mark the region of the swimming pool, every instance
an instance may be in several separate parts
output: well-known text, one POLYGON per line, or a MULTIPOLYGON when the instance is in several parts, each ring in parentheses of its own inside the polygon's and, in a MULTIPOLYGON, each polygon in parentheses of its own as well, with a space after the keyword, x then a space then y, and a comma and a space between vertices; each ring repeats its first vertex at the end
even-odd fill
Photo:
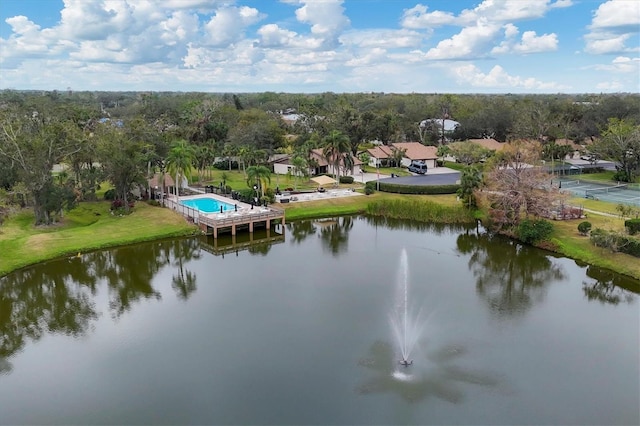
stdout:
POLYGON ((233 211, 235 208, 235 206, 213 198, 195 198, 197 199, 183 200, 180 202, 184 205, 196 209, 204 213, 213 213, 220 212, 222 207, 222 211, 233 211))

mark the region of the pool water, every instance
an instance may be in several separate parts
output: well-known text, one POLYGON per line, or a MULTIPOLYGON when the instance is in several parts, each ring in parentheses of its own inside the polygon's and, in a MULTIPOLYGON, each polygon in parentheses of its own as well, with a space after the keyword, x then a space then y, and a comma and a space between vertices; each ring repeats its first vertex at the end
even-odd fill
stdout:
POLYGON ((212 213, 221 212, 221 206, 223 211, 230 211, 235 210, 235 206, 212 198, 198 198, 196 199, 186 200, 182 200, 182 204, 188 207, 193 208, 205 213, 212 213))

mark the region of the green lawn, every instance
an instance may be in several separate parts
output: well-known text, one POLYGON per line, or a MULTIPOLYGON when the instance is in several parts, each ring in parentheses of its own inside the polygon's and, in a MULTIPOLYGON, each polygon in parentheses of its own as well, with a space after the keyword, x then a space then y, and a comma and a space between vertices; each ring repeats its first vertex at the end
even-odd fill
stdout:
POLYGON ((194 234, 197 229, 171 210, 151 206, 141 202, 137 203, 133 213, 126 216, 112 216, 109 211, 109 202, 84 202, 66 214, 60 224, 49 227, 34 227, 34 217, 31 211, 25 211, 9 218, 0 229, 0 276, 16 269, 46 260, 76 253, 161 238, 194 234))

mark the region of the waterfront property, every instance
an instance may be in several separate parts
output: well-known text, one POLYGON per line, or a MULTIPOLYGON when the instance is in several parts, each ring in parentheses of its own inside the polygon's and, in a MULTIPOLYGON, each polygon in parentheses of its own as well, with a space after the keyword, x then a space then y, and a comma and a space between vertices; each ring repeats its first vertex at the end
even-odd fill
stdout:
MULTIPOLYGON (((180 198, 178 203, 173 196, 165 200, 167 206, 180 213, 190 221, 198 225, 202 232, 217 239, 220 232, 230 232, 233 237, 239 231, 244 229, 253 234, 255 227, 263 227, 270 231, 272 224, 285 225, 284 211, 273 207, 255 206, 235 200, 230 199, 214 194, 200 194, 180 198)), ((278 229, 284 230, 284 226, 280 226, 278 229)))

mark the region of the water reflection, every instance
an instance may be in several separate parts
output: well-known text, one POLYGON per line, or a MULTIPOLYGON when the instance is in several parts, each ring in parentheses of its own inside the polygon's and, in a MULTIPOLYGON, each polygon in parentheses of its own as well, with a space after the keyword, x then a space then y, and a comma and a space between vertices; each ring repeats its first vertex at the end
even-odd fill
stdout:
POLYGON ((463 254, 470 255, 468 263, 470 269, 476 278, 476 291, 488 304, 491 311, 499 317, 506 317, 522 315, 526 312, 537 302, 541 302, 544 298, 547 284, 566 278, 561 266, 554 263, 547 253, 540 250, 494 234, 468 231, 458 236, 457 241, 457 248, 463 254))
POLYGON ((611 304, 616 305, 620 303, 631 303, 636 299, 634 294, 640 292, 640 289, 637 281, 609 270, 594 266, 587 266, 586 275, 594 280, 590 281, 583 281, 583 291, 587 299, 591 301, 598 301, 604 304, 611 304))
POLYGON ((24 269, 0 278, 0 374, 6 374, 11 371, 10 357, 23 349, 28 341, 38 341, 45 333, 60 334, 78 337, 86 334, 101 314, 96 308, 94 301, 101 283, 105 283, 108 296, 108 312, 113 319, 118 319, 138 303, 145 300, 162 300, 162 294, 154 287, 153 280, 160 270, 167 267, 172 271, 171 286, 177 298, 186 301, 197 291, 197 276, 189 267, 190 262, 201 259, 203 249, 222 255, 229 250, 247 250, 253 254, 266 255, 273 243, 284 241, 284 235, 266 236, 253 241, 241 241, 231 246, 210 246, 205 238, 193 238, 170 240, 130 246, 114 250, 86 253, 24 269))
POLYGON ((334 257, 346 251, 348 246, 349 234, 354 225, 354 218, 351 216, 344 216, 316 222, 320 229, 319 234, 322 244, 322 248, 333 255, 334 257))
POLYGON ((429 232, 439 235, 450 232, 462 232, 471 229, 473 225, 435 223, 425 222, 410 221, 402 219, 396 219, 379 216, 364 216, 365 219, 368 224, 375 226, 383 226, 390 229, 397 230, 405 230, 429 232))
POLYGON ((468 384, 489 387, 499 386, 500 381, 496 375, 468 370, 455 365, 456 360, 466 354, 466 348, 459 346, 445 346, 427 354, 424 360, 417 360, 410 368, 399 366, 392 347, 387 342, 378 341, 371 346, 368 356, 359 360, 358 364, 374 372, 375 376, 367 380, 355 389, 359 394, 386 393, 394 393, 409 402, 419 402, 433 397, 453 403, 461 403, 464 398, 463 386, 468 384))
POLYGON ((152 280, 161 268, 172 265, 176 267, 171 285, 180 299, 187 299, 196 289, 196 277, 187 267, 188 262, 201 256, 196 239, 184 239, 126 247, 116 250, 88 253, 18 271, 0 279, 0 372, 10 370, 10 357, 22 350, 28 341, 36 341, 46 334, 62 334, 77 337, 85 335, 102 313, 96 309, 94 301, 99 283, 103 281, 107 284, 108 300, 108 310, 112 318, 117 319, 138 302, 146 299, 161 300, 161 293, 153 287, 152 280))
POLYGON ((10 371, 10 357, 23 349, 27 342, 38 340, 47 333, 54 333, 75 336, 80 336, 86 333, 92 323, 99 315, 93 302, 97 278, 93 273, 93 268, 82 267, 82 258, 75 258, 55 264, 43 265, 17 272, 0 280, 0 370, 10 371))
POLYGON ((316 234, 316 227, 313 221, 309 220, 303 220, 292 222, 287 224, 288 231, 287 232, 290 239, 293 243, 298 244, 302 243, 306 239, 310 236, 316 234))
POLYGON ((173 254, 174 256, 173 266, 177 268, 175 273, 172 278, 172 287, 176 293, 178 298, 185 301, 189 298, 191 294, 195 292, 197 288, 196 281, 196 277, 194 273, 185 267, 186 261, 196 260, 201 258, 200 247, 199 242, 195 239, 189 239, 176 246, 173 254))

